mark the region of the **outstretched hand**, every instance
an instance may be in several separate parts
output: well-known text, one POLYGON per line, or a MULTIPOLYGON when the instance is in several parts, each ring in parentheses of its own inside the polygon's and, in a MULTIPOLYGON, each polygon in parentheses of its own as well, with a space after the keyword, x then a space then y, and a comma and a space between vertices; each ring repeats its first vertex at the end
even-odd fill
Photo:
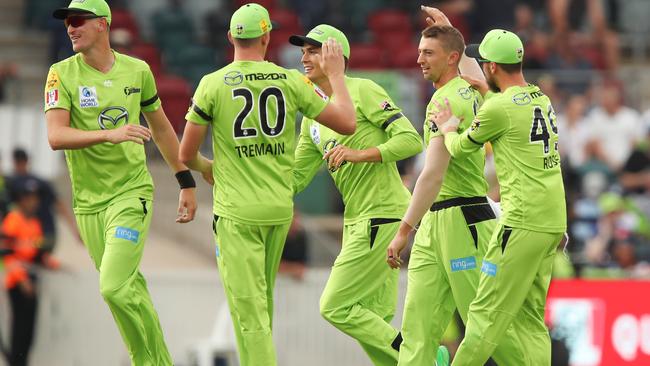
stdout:
POLYGON ((426 23, 427 21, 428 26, 441 25, 452 26, 449 20, 445 14, 437 8, 422 5, 421 10, 427 14, 426 23))
POLYGON ((320 66, 325 75, 329 78, 343 75, 345 71, 345 64, 343 55, 342 46, 335 39, 330 37, 328 40, 322 43, 320 58, 319 60, 320 66))
POLYGON ((430 121, 436 124, 442 133, 445 134, 449 132, 457 131, 459 125, 462 120, 453 115, 450 104, 447 98, 444 99, 444 106, 434 99, 433 101, 438 111, 433 113, 430 116, 430 121))

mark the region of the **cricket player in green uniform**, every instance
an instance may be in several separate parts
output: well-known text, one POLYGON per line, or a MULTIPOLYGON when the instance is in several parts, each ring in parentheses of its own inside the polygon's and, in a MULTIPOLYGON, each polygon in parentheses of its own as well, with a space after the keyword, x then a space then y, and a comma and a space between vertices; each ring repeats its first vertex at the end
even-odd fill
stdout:
POLYGON ((277 365, 276 356, 272 338, 273 292, 276 274, 293 213, 293 173, 296 142, 295 129, 296 113, 300 110, 307 118, 313 118, 342 134, 352 134, 356 126, 352 101, 344 83, 344 61, 340 44, 330 39, 324 44, 320 62, 337 96, 336 100, 329 102, 327 96, 296 70, 288 70, 263 60, 270 38, 271 24, 267 10, 256 4, 247 4, 238 9, 231 17, 229 40, 235 46, 234 61, 222 69, 203 77, 196 91, 187 118, 188 122, 181 144, 181 160, 191 159, 196 153, 210 124, 215 159, 213 171, 215 184, 214 193, 215 236, 219 271, 234 323, 241 366, 277 365))
MULTIPOLYGON (((382 88, 371 80, 346 77, 345 82, 353 100, 357 122, 356 132, 349 136, 342 135, 307 117, 303 118, 298 145, 295 156, 294 181, 296 193, 302 191, 310 182, 325 160, 336 185, 342 196, 345 206, 342 249, 335 262, 320 301, 320 313, 330 323, 359 342, 375 365, 396 365, 401 337, 389 322, 393 318, 397 301, 398 275, 384 264, 384 253, 397 228, 411 196, 400 178, 395 162, 417 154, 422 150, 422 143, 419 135, 410 122, 382 88)), ((328 96, 332 97, 332 87, 319 66, 318 60, 320 56, 322 43, 330 37, 335 39, 342 45, 344 58, 350 60, 350 48, 346 35, 332 26, 321 24, 312 29, 306 36, 293 35, 288 41, 302 48, 302 63, 308 78, 322 89, 328 96)))
POLYGON ((526 83, 521 68, 524 50, 521 40, 514 34, 504 30, 496 29, 487 33, 480 45, 467 46, 466 55, 480 59, 490 90, 501 92, 488 98, 478 112, 469 129, 458 133, 459 120, 446 102, 432 118, 444 135, 445 145, 453 158, 465 157, 482 148, 483 144, 490 141, 494 151, 497 176, 500 183, 502 215, 492 236, 481 266, 481 277, 476 297, 470 305, 465 336, 451 365, 474 366, 483 365, 503 339, 503 335, 511 324, 525 349, 528 365, 551 365, 551 347, 549 334, 543 319, 547 292, 550 283, 552 266, 556 250, 566 229, 566 214, 565 199, 558 148, 558 128, 554 111, 549 98, 536 86, 526 83))
MULTIPOLYGON (((69 7, 56 10, 53 15, 59 19, 63 19, 74 50, 77 54, 51 66, 45 88, 45 108, 49 143, 54 150, 64 149, 72 183, 74 209, 81 236, 99 272, 100 290, 112 313, 128 350, 133 365, 172 365, 172 360, 165 344, 162 331, 144 279, 138 269, 152 216, 153 183, 146 166, 146 159, 143 143, 153 138, 166 161, 176 174, 181 186, 178 222, 188 222, 193 218, 196 205, 193 180, 190 172, 178 159, 178 140, 158 100, 153 74, 146 63, 111 50, 108 33, 111 20, 111 12, 105 0, 72 0, 69 7), (147 120, 149 128, 140 125, 139 119, 141 111, 147 120)), ((191 167, 204 172, 210 178, 211 163, 197 154, 187 163, 191 167)))
MULTIPOLYGON (((428 144, 424 168, 417 181, 409 208, 403 219, 398 233, 388 249, 388 264, 399 269, 399 256, 406 246, 408 235, 421 220, 409 262, 407 292, 402 327, 404 341, 400 355, 400 365, 432 365, 434 356, 432 345, 438 344, 456 309, 465 323, 470 303, 474 299, 479 282, 481 261, 496 223, 495 215, 486 197, 488 185, 484 177, 485 151, 481 148, 462 158, 451 158, 444 145, 444 140, 436 124, 427 119, 424 123, 424 137, 428 144)), ((446 100, 457 115, 465 117, 459 128, 462 132, 468 128, 482 102, 483 97, 459 76, 458 68, 471 75, 482 77, 482 72, 473 59, 462 56, 465 47, 463 37, 438 9, 424 7, 433 24, 422 32, 418 62, 426 79, 433 82, 436 90, 427 107, 427 116, 437 112, 436 103, 442 104, 446 100)), ((495 352, 494 358, 499 365, 526 365, 522 347, 510 331, 504 342, 495 352)), ((446 365, 450 359, 438 360, 438 365, 446 365)))

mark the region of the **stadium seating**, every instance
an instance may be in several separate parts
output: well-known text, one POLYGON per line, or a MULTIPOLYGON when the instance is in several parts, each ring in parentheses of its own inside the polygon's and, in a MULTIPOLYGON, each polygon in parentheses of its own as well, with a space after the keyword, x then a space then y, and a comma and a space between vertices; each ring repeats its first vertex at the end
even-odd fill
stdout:
POLYGON ((143 60, 148 63, 151 69, 155 76, 161 75, 162 69, 162 64, 159 50, 154 45, 147 43, 137 43, 129 49, 128 54, 137 58, 143 60))
POLYGON ((380 37, 387 33, 407 33, 412 34, 411 20, 407 13, 395 10, 386 9, 376 11, 368 16, 368 24, 370 29, 375 37, 380 37))
POLYGON ((287 9, 279 8, 275 8, 277 9, 272 9, 271 14, 272 14, 271 19, 274 26, 274 30, 278 31, 280 30, 289 32, 290 31, 296 34, 302 33, 302 27, 298 15, 294 11, 287 9))
POLYGON ((131 35, 133 39, 139 39, 139 29, 136 20, 132 14, 128 10, 124 9, 114 9, 112 11, 111 30, 124 29, 128 31, 131 35))
POLYGON ((182 78, 174 76, 162 76, 157 78, 157 85, 159 98, 161 99, 165 112, 171 123, 176 133, 180 133, 184 129, 185 121, 185 117, 191 98, 191 91, 190 86, 186 80, 182 78))
POLYGON ((388 65, 384 56, 384 52, 380 46, 375 44, 351 44, 351 51, 349 67, 352 69, 364 69, 368 70, 373 69, 381 69, 387 67, 388 65))

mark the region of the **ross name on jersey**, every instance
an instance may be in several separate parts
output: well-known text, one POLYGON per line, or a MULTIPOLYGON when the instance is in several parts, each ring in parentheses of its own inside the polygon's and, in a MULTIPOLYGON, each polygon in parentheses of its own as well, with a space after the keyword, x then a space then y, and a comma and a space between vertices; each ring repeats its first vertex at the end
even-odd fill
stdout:
POLYGON ((557 153, 547 157, 544 157, 544 165, 543 167, 545 170, 554 168, 559 165, 560 165, 560 157, 557 153))
POLYGON ((248 81, 272 80, 286 80, 287 78, 286 74, 282 73, 256 73, 252 74, 246 74, 244 78, 248 81))
POLYGON ((267 143, 262 143, 246 145, 236 146, 235 149, 237 152, 239 158, 246 157, 244 158, 249 158, 266 155, 281 155, 285 154, 285 146, 284 141, 280 143, 275 143, 271 144, 267 143))

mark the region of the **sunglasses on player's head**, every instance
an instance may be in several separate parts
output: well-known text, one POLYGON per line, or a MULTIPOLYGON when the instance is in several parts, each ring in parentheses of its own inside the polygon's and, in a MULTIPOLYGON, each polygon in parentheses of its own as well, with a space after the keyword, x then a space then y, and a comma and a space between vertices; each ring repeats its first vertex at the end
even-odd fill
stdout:
POLYGON ((87 20, 92 19, 101 18, 102 16, 92 14, 90 15, 73 15, 66 18, 65 17, 64 23, 66 27, 67 27, 71 26, 75 28, 83 26, 87 20))

